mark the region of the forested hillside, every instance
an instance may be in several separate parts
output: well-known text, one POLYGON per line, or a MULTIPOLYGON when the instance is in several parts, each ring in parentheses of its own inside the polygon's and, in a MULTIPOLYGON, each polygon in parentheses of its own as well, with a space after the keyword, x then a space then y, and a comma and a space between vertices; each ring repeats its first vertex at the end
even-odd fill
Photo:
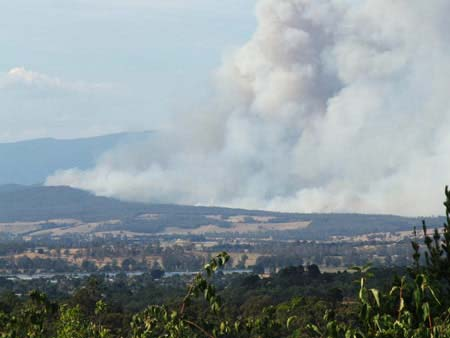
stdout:
MULTIPOLYGON (((18 185, 2 185, 0 189, 0 223, 29 222, 35 222, 62 219, 74 219, 84 222, 97 222, 115 220, 120 220, 112 225, 102 226, 101 231, 122 230, 143 233, 154 233, 163 231, 168 227, 195 229, 201 226, 215 225, 221 228, 230 227, 237 217, 242 219, 239 223, 248 224, 259 224, 268 223, 274 225, 270 228, 284 232, 276 235, 282 238, 291 238, 323 240, 331 236, 352 236, 371 233, 384 232, 409 231, 412 227, 420 224, 421 218, 412 218, 389 215, 337 214, 315 214, 281 213, 263 211, 210 207, 202 207, 162 204, 150 204, 126 202, 110 198, 96 196, 88 192, 67 187, 24 186, 18 185), (282 224, 307 222, 308 226, 304 226, 284 228, 282 224)), ((442 223, 443 218, 427 218, 427 222, 433 227, 442 223)))

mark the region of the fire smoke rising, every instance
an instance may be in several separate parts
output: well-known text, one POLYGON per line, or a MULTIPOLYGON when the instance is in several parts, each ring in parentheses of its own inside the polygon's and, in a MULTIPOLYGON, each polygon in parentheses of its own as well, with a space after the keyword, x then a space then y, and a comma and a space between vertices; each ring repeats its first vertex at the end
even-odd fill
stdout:
POLYGON ((304 212, 366 212, 417 215, 441 213, 442 188, 450 179, 450 41, 449 0, 394 0, 263 0, 257 6, 258 27, 250 41, 226 58, 216 75, 216 97, 199 110, 179 116, 172 129, 160 133, 148 143, 117 149, 104 155, 93 170, 81 171, 75 169, 56 173, 46 181, 51 185, 63 184, 90 190, 98 194, 130 200, 228 206, 304 212))

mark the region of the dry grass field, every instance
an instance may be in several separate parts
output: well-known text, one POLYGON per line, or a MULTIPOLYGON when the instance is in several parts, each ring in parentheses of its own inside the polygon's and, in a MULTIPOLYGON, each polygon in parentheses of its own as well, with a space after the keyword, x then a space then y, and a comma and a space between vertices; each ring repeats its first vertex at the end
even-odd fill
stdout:
POLYGON ((264 217, 254 216, 250 217, 243 215, 234 216, 224 219, 219 215, 209 215, 208 218, 215 220, 222 220, 230 222, 232 225, 229 227, 220 227, 213 224, 201 226, 195 229, 187 229, 176 227, 169 227, 163 232, 160 234, 169 234, 173 235, 176 234, 185 235, 189 234, 196 235, 213 234, 236 233, 241 234, 265 231, 277 231, 296 230, 303 229, 309 226, 311 222, 298 221, 300 222, 270 223, 269 222, 273 220, 273 217, 264 217), (253 220, 252 222, 248 222, 249 218, 253 220))
POLYGON ((263 231, 273 231, 277 230, 279 231, 294 230, 303 229, 309 226, 310 222, 291 222, 287 223, 235 223, 230 227, 226 228, 215 225, 211 225, 201 226, 195 229, 187 229, 175 227, 168 227, 165 231, 159 234, 169 234, 173 235, 177 234, 182 235, 186 235, 190 234, 195 235, 211 234, 215 233, 219 234, 230 233, 237 233, 242 234, 247 233, 251 233, 263 231))

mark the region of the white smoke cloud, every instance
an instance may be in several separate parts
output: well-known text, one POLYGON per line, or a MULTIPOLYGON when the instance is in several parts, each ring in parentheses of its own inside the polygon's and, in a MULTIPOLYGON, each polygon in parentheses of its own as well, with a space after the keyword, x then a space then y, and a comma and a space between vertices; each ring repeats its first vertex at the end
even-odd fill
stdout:
POLYGON ((428 2, 416 0, 262 0, 257 7, 258 28, 249 42, 225 59, 217 74, 217 97, 205 108, 178 117, 171 130, 162 133, 149 144, 116 150, 102 156, 96 168, 87 171, 71 170, 56 173, 47 180, 48 185, 65 184, 90 190, 99 194, 133 200, 231 206, 304 212, 345 211, 406 214, 412 215, 441 214, 442 187, 450 181, 450 31, 450 2, 443 0, 428 2))

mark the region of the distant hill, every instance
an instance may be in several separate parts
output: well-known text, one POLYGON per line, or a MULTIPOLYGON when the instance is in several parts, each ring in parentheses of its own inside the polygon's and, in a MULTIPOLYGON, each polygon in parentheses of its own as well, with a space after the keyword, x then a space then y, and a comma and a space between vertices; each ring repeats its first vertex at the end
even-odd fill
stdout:
POLYGON ((0 193, 10 193, 26 189, 30 188, 27 186, 22 185, 18 184, 3 184, 5 185, 0 185, 0 193))
MULTIPOLYGON (((312 214, 282 213, 214 207, 201 207, 161 204, 150 204, 125 202, 110 198, 96 196, 86 191, 65 187, 23 186, 16 185, 2 185, 0 189, 0 223, 48 221, 58 219, 75 219, 85 222, 99 222, 111 220, 120 221, 103 227, 102 231, 120 230, 144 233, 153 233, 163 231, 169 227, 175 227, 183 229, 195 229, 200 227, 213 225, 217 227, 226 228, 235 225, 233 218, 242 218, 242 223, 251 224, 263 222, 271 223, 275 238, 326 239, 330 236, 350 236, 378 232, 410 231, 415 226, 420 226, 421 218, 412 218, 389 215, 335 214, 312 214), (281 229, 291 222, 311 222, 306 228, 291 230, 281 229)), ((428 218, 429 226, 438 226, 442 224, 443 218, 428 218)))
POLYGON ((30 140, 11 143, 0 143, 0 184, 23 184, 27 185, 43 183, 48 176, 60 169, 68 169, 73 168, 86 169, 94 166, 96 160, 103 153, 119 144, 150 136, 151 132, 144 132, 140 133, 119 133, 89 138, 71 139, 66 140, 49 138, 30 140))
MULTIPOLYGON (((130 219, 145 214, 159 214, 186 217, 221 214, 226 217, 236 215, 288 215, 270 212, 208 207, 200 207, 164 204, 149 204, 121 201, 116 199, 96 196, 86 191, 64 186, 49 187, 45 186, 2 185, 0 189, 0 222, 27 221, 39 221, 48 219, 67 218, 75 218, 87 222, 92 222, 110 219, 130 219)), ((197 226, 194 221, 192 227, 197 226)))

